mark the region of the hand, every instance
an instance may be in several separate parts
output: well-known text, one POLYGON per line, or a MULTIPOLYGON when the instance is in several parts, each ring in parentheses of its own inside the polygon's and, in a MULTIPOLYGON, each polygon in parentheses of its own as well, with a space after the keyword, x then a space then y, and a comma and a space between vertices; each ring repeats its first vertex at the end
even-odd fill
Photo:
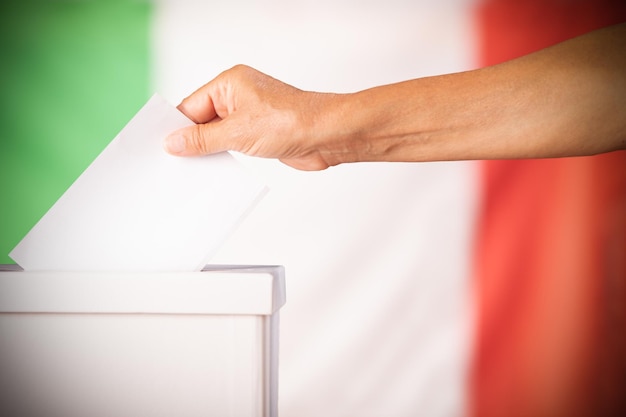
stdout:
POLYGON ((186 156, 232 150, 255 156, 274 158, 300 170, 321 170, 340 163, 362 161, 402 161, 409 162, 478 159, 538 158, 591 155, 626 148, 626 32, 626 23, 596 31, 506 63, 473 71, 415 79, 347 94, 325 94, 301 91, 246 66, 237 66, 223 73, 185 99, 179 106, 180 110, 198 124, 175 132, 166 138, 165 148, 172 154, 186 156))
POLYGON ((304 92, 246 66, 240 65, 224 72, 183 100, 178 109, 197 124, 174 132, 165 139, 165 149, 173 155, 188 156, 210 154, 228 150, 238 151, 248 155, 279 159, 284 163, 300 170, 321 170, 338 163, 324 156, 320 149, 323 145, 322 140, 315 127, 317 117, 323 107, 328 105, 338 95, 304 92))

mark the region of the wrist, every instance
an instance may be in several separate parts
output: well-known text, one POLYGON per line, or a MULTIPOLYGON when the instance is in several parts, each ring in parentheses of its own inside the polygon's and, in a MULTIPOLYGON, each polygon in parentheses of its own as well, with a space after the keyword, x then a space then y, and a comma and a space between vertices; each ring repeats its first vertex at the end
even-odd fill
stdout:
POLYGON ((314 133, 320 146, 320 150, 330 165, 352 162, 395 161, 420 160, 420 144, 423 134, 420 129, 427 127, 430 122, 427 107, 423 105, 421 96, 414 87, 412 92, 408 92, 409 83, 377 87, 353 93, 324 95, 316 120, 314 133))
POLYGON ((329 167, 349 162, 357 162, 358 146, 355 142, 354 124, 351 120, 353 116, 352 112, 353 103, 352 94, 320 93, 305 93, 309 96, 304 107, 304 120, 300 134, 300 141, 313 152, 317 153, 329 167))

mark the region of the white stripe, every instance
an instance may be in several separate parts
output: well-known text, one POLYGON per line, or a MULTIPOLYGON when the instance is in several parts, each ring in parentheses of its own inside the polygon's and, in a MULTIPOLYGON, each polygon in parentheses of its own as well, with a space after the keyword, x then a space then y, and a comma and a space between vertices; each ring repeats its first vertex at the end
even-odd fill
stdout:
MULTIPOLYGON (((407 416, 462 416, 465 405, 465 384, 472 325, 469 298, 469 252, 475 212, 475 166, 468 163, 395 164, 356 164, 336 167, 320 173, 302 173, 286 167, 277 162, 237 156, 270 185, 269 194, 214 259, 218 263, 286 265, 287 303, 281 313, 280 417, 407 416)), ((154 25, 155 88, 174 103, 231 65, 244 62, 303 89, 343 92, 421 76, 463 70, 473 67, 474 39, 467 1, 450 1, 433 6, 427 2, 391 1, 380 3, 349 1, 308 2, 304 7, 285 0, 265 4, 237 1, 209 4, 173 1, 158 2, 154 25)))

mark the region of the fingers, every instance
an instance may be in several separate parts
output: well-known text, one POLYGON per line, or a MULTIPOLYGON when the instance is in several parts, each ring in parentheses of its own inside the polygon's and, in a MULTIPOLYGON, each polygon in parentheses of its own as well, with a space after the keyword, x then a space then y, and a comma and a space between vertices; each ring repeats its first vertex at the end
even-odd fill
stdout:
MULTIPOLYGON (((201 87, 183 100, 178 107, 180 111, 196 123, 207 123, 218 117, 226 117, 234 106, 234 97, 232 93, 232 78, 236 79, 241 78, 243 72, 255 71, 250 68, 240 65, 222 73, 208 83, 201 87)), ((242 80, 237 80, 237 85, 242 80)))
POLYGON ((207 84, 205 86, 196 91, 186 98, 176 107, 189 118, 196 123, 207 123, 216 117, 216 110, 212 99, 209 93, 209 88, 207 84))
POLYGON ((210 154, 228 150, 222 146, 217 138, 221 137, 215 134, 216 129, 216 123, 211 123, 220 121, 218 116, 213 97, 213 93, 215 80, 206 84, 184 99, 176 108, 197 124, 173 132, 165 138, 164 145, 165 150, 172 155, 183 156, 193 156, 210 154))
POLYGON ((196 125, 181 129, 170 134, 164 141, 164 148, 169 154, 180 156, 187 156, 204 155, 229 150, 220 140, 223 136, 215 133, 219 130, 218 123, 222 120, 218 115, 226 116, 228 104, 224 102, 223 81, 218 77, 200 88, 184 99, 177 107, 183 114, 196 123, 196 125))
POLYGON ((219 138, 223 137, 218 133, 219 129, 216 122, 207 124, 195 125, 180 129, 172 133, 165 138, 164 145, 165 150, 172 155, 181 156, 194 156, 212 154, 228 150, 219 138))

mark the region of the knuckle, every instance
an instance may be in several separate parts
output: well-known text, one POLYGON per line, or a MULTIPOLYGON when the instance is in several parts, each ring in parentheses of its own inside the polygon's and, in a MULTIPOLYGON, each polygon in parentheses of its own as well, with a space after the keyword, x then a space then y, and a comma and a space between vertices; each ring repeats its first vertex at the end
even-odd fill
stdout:
POLYGON ((238 64, 234 66, 233 66, 230 71, 234 74, 240 75, 244 75, 250 73, 252 70, 252 68, 244 64, 238 64))
POLYGON ((200 154, 209 154, 208 138, 206 132, 202 125, 197 124, 191 129, 191 133, 189 137, 188 147, 195 153, 200 154))

